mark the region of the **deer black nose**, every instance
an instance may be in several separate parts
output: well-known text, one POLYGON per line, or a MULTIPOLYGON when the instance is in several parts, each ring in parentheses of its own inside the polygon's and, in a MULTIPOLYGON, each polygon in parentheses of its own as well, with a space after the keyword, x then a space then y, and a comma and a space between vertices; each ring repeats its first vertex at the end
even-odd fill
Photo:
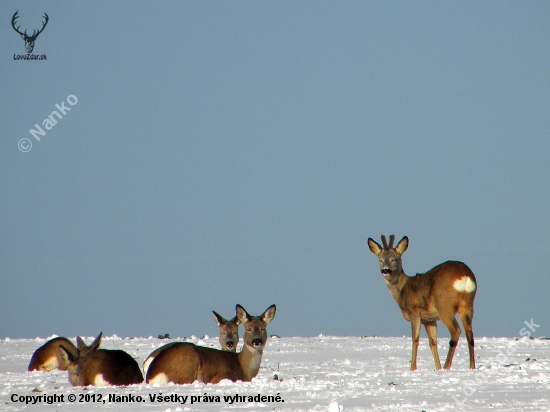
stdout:
POLYGON ((260 346, 262 343, 262 339, 258 338, 257 339, 253 339, 252 341, 252 345, 255 346, 260 346))
POLYGON ((389 268, 385 268, 381 270, 381 273, 384 274, 391 274, 392 272, 389 268))
POLYGON ((232 348, 234 343, 232 342, 234 341, 228 341, 227 340, 226 345, 228 348, 232 348))

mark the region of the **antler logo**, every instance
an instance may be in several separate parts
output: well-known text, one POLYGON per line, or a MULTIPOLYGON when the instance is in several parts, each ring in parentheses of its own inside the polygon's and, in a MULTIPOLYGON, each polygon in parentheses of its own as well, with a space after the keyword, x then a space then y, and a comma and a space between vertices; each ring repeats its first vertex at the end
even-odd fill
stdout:
POLYGON ((29 54, 33 52, 35 42, 39 34, 43 31, 47 24, 49 19, 48 14, 44 13, 45 20, 41 29, 37 30, 34 30, 31 36, 27 35, 27 29, 25 32, 21 32, 19 29, 20 26, 16 27, 16 20, 19 16, 18 15, 18 11, 16 11, 12 18, 12 26, 17 33, 19 33, 25 42, 26 49, 29 54))

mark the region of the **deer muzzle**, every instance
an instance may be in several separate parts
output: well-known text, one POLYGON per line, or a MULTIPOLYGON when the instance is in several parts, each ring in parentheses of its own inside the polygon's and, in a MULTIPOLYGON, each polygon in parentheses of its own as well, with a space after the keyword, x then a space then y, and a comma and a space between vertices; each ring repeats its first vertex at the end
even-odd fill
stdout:
POLYGON ((263 340, 261 338, 257 338, 252 340, 252 345, 255 347, 261 346, 263 344, 263 340))

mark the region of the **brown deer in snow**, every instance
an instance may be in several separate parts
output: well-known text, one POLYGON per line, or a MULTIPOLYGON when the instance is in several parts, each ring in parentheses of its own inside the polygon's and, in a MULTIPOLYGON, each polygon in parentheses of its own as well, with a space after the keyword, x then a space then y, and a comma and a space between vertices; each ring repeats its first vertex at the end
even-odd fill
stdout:
POLYGON ((436 370, 442 369, 437 349, 437 320, 441 320, 449 330, 450 334, 449 350, 443 369, 450 369, 461 331, 455 316, 458 314, 464 327, 469 350, 469 363, 470 369, 475 369, 474 343, 472 324, 474 310, 473 306, 477 287, 475 275, 466 264, 456 261, 447 261, 436 266, 426 273, 410 277, 405 274, 402 267, 401 256, 408 248, 408 239, 405 235, 394 249, 393 246, 395 236, 391 234, 389 246, 384 235, 381 235, 383 247, 371 238, 368 239, 369 248, 379 259, 381 273, 390 292, 400 308, 405 319, 411 322, 412 332, 412 345, 411 370, 417 370, 416 362, 420 333, 421 323, 425 326, 429 341, 430 348, 434 359, 436 370))
MULTIPOLYGON (((224 351, 236 352, 237 347, 239 340, 238 330, 240 322, 236 315, 232 320, 227 320, 213 310, 214 317, 220 331, 219 340, 221 346, 224 351)), ((146 374, 150 364, 157 355, 162 351, 178 342, 171 342, 160 347, 151 353, 144 362, 142 366, 145 373, 146 374)))
POLYGON ((143 376, 137 363, 133 357, 127 353, 121 350, 114 350, 98 349, 101 343, 102 333, 100 333, 92 343, 88 346, 84 343, 80 337, 77 337, 77 344, 78 354, 75 356, 61 344, 60 346, 64 360, 68 365, 68 372, 69 382, 74 386, 86 386, 90 385, 99 386, 112 386, 136 384, 143 382, 143 376))
POLYGON ((69 339, 62 337, 56 337, 48 341, 34 352, 28 366, 28 371, 43 371, 48 372, 54 369, 58 369, 64 371, 68 370, 68 364, 62 355, 60 345, 62 345, 75 356, 78 354, 77 349, 73 343, 69 339))
POLYGON ((244 346, 239 353, 224 351, 196 345, 186 342, 175 343, 158 354, 151 363, 146 375, 146 382, 152 384, 165 384, 171 382, 178 384, 185 384, 197 381, 205 383, 218 383, 225 378, 234 381, 250 381, 258 374, 264 347, 267 341, 267 325, 275 316, 276 308, 273 304, 260 316, 250 316, 242 306, 236 305, 237 319, 244 325, 244 346))

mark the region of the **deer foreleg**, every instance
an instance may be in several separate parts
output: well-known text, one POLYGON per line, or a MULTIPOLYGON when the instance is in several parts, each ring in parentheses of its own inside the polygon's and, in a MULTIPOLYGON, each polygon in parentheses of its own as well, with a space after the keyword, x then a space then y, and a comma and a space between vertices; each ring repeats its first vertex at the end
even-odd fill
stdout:
POLYGON ((441 369, 440 359, 439 358, 437 344, 437 324, 434 320, 433 322, 428 322, 424 324, 429 340, 429 344, 434 360, 436 371, 441 369))
POLYGON ((412 347, 411 362, 411 366, 410 370, 413 371, 417 369, 416 361, 420 335, 421 321, 420 317, 411 317, 412 337, 412 347))

